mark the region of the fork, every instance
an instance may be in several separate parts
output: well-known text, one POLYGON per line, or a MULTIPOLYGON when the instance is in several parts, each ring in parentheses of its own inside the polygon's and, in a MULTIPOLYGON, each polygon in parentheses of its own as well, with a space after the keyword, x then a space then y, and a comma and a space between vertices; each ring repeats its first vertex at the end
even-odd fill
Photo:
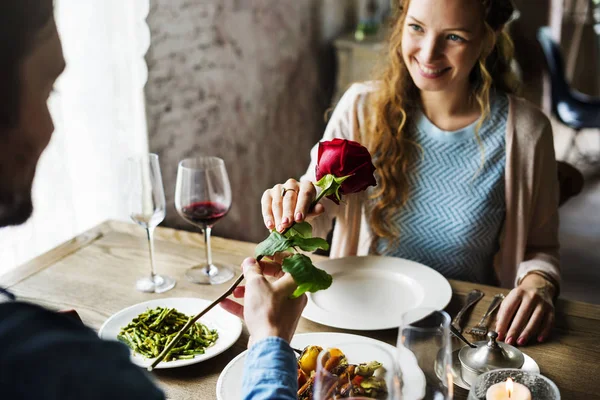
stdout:
POLYGON ((484 295, 484 293, 477 289, 473 289, 468 295, 465 303, 462 309, 458 313, 453 320, 451 325, 460 333, 463 331, 462 326, 462 322, 464 318, 466 312, 480 300, 484 295))
POLYGON ((488 331, 486 321, 491 314, 498 308, 505 297, 503 294, 496 294, 487 310, 477 325, 465 331, 472 336, 480 340, 484 339, 488 331))

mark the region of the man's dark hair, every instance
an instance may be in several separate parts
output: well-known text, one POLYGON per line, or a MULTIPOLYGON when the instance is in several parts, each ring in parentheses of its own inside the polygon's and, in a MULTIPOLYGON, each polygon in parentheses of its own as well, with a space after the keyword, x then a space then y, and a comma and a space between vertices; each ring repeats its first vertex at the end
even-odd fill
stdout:
POLYGON ((52 17, 53 9, 53 0, 0 0, 0 131, 14 126, 18 120, 18 112, 21 77, 19 75, 20 67, 23 60, 31 50, 36 36, 41 28, 45 26, 52 17))

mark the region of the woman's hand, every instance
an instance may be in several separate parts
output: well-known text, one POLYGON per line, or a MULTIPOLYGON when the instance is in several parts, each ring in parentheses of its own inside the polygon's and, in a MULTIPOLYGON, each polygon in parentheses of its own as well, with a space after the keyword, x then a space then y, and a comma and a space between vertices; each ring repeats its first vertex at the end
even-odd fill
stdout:
POLYGON ((525 345, 532 337, 536 337, 538 342, 542 342, 547 339, 554 324, 555 314, 553 299, 555 292, 555 286, 540 275, 534 274, 529 274, 521 281, 520 285, 511 291, 502 303, 497 316, 496 330, 500 339, 511 345, 525 345))
POLYGON ((247 285, 237 287, 232 294, 237 298, 244 298, 244 306, 230 299, 226 299, 220 304, 224 309, 245 320, 250 336, 249 347, 255 342, 268 337, 280 337, 289 342, 294 334, 302 312, 307 302, 306 294, 294 299, 289 298, 297 287, 292 275, 281 270, 281 256, 270 259, 265 257, 259 264, 255 259, 247 258, 242 265, 247 285), (265 276, 271 276, 277 278, 276 280, 268 280, 265 276))
POLYGON ((270 189, 266 190, 263 194, 261 201, 262 212, 265 225, 269 230, 275 229, 280 232, 291 226, 293 222, 301 222, 308 218, 309 219, 323 213, 324 208, 321 204, 317 204, 312 211, 310 205, 316 197, 316 190, 314 186, 311 182, 299 182, 293 179, 289 179, 285 184, 279 184, 270 189))

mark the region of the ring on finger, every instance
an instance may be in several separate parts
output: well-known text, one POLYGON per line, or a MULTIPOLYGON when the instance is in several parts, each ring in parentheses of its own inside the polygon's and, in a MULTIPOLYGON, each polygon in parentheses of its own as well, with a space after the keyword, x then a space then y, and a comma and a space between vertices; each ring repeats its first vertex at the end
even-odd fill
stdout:
POLYGON ((283 187, 281 193, 281 197, 284 197, 285 195, 288 191, 292 191, 296 193, 298 193, 296 189, 287 188, 283 187))

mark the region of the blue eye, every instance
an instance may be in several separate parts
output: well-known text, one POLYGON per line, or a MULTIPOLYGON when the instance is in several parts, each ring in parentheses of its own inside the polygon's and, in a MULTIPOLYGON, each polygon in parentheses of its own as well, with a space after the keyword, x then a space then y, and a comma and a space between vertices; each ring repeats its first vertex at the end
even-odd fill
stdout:
POLYGON ((449 34, 447 38, 452 41, 457 42, 464 42, 465 40, 461 37, 455 34, 449 34))
POLYGON ((412 30, 417 32, 421 32, 423 31, 422 27, 416 24, 409 24, 409 27, 413 29, 412 30))

